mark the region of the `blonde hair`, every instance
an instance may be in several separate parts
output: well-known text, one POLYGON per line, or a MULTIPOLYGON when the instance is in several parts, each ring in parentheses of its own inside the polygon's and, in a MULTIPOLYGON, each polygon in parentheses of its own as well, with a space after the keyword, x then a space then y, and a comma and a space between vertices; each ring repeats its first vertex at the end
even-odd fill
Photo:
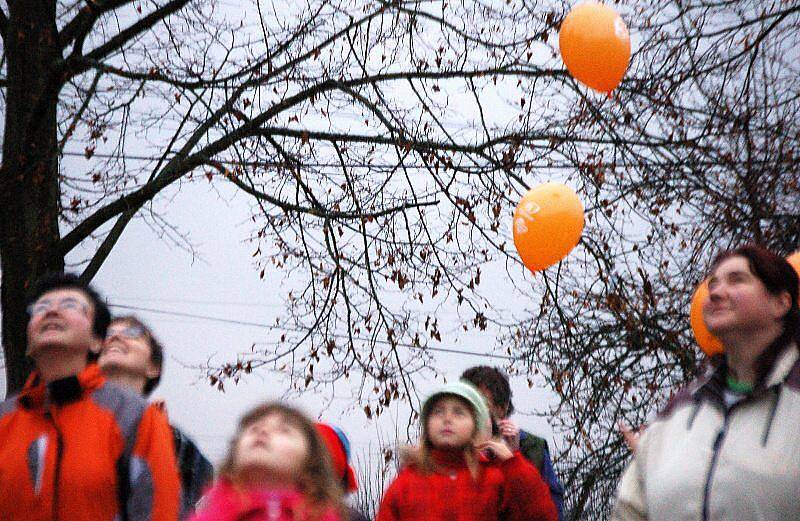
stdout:
POLYGON ((238 443, 245 430, 251 425, 265 417, 276 414, 282 416, 284 420, 300 430, 308 445, 308 453, 300 472, 296 479, 296 484, 305 497, 309 507, 310 519, 321 517, 327 509, 333 509, 338 513, 342 513, 342 492, 333 472, 329 454, 324 443, 318 435, 313 423, 301 412, 291 407, 275 402, 258 405, 245 414, 240 420, 235 434, 229 444, 229 450, 219 469, 218 475, 236 485, 239 481, 235 467, 236 453, 238 443))

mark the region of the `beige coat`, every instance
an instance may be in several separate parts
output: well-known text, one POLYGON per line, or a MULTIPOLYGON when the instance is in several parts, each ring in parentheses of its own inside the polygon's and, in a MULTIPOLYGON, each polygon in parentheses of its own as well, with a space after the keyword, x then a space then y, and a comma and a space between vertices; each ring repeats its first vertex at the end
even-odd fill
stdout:
POLYGON ((783 352, 770 372, 764 388, 756 389, 752 395, 728 409, 725 405, 723 370, 713 370, 674 398, 663 413, 647 429, 619 485, 612 520, 727 520, 738 521, 761 520, 800 520, 800 357, 797 346, 792 345, 783 352))

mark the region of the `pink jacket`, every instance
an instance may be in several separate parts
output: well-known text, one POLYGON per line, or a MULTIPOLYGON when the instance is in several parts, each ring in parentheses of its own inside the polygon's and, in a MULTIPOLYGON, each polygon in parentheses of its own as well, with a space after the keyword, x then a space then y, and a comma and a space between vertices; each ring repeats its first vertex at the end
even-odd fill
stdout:
POLYGON ((333 509, 329 509, 320 516, 313 518, 304 513, 305 509, 305 498, 300 492, 294 489, 266 489, 244 490, 235 486, 229 480, 219 479, 201 500, 195 514, 189 521, 313 521, 340 521, 340 518, 333 509))

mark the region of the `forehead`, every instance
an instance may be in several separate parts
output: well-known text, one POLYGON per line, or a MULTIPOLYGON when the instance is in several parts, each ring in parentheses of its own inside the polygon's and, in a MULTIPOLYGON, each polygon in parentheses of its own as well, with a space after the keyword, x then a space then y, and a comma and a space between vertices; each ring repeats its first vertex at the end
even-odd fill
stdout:
POLYGON ((266 414, 255 419, 248 423, 245 427, 246 430, 257 426, 265 427, 266 426, 288 425, 295 428, 300 428, 299 424, 294 420, 286 415, 278 411, 274 411, 266 414))
POLYGON ((42 294, 36 301, 39 302, 47 300, 50 301, 57 301, 69 298, 73 298, 78 301, 85 303, 91 307, 91 301, 86 293, 79 289, 73 288, 61 288, 48 291, 42 294))
POLYGON ((114 319, 110 322, 109 327, 120 327, 139 326, 136 324, 132 321, 128 319, 122 318, 114 319))
POLYGON ((443 395, 438 397, 433 404, 433 407, 459 407, 470 408, 469 404, 462 398, 457 396, 451 395, 443 395))
POLYGON ((734 256, 724 260, 718 264, 712 273, 712 277, 722 277, 729 274, 736 273, 741 273, 752 274, 748 260, 746 258, 739 256, 734 256))

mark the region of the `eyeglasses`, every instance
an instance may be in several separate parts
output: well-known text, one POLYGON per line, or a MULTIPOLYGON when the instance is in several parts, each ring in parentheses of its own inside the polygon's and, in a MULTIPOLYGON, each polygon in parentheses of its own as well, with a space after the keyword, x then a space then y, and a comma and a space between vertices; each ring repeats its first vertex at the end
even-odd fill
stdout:
POLYGON ((136 325, 132 325, 122 328, 108 328, 106 336, 107 339, 113 336, 118 336, 129 339, 134 339, 142 337, 145 333, 145 329, 143 327, 136 325))
POLYGON ((47 299, 41 300, 29 305, 27 311, 30 317, 34 317, 42 315, 54 309, 59 311, 80 312, 87 315, 89 308, 87 304, 73 297, 67 297, 58 301, 54 301, 47 299))

